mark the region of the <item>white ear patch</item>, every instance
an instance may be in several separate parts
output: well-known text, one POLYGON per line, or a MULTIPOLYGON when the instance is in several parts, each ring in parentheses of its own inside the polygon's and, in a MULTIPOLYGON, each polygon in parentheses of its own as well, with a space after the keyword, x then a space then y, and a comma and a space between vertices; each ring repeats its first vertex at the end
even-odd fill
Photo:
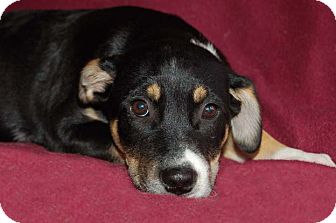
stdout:
POLYGON ((240 89, 236 90, 230 89, 230 94, 239 101, 241 102, 241 108, 240 113, 231 120, 232 132, 234 140, 238 145, 246 147, 247 152, 251 148, 256 147, 256 141, 260 141, 261 127, 261 120, 259 104, 254 94, 252 89, 240 89))
POLYGON ((219 60, 221 60, 217 52, 217 51, 214 46, 210 42, 204 43, 203 43, 200 41, 196 39, 191 39, 190 42, 195 45, 200 47, 208 51, 212 54, 219 60))

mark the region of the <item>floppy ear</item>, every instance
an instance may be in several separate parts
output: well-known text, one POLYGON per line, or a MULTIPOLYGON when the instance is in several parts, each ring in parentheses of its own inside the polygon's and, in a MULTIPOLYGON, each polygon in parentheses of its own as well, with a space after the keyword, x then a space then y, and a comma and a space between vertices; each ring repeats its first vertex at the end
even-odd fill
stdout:
POLYGON ((116 76, 115 73, 115 68, 111 58, 96 59, 92 60, 83 68, 81 73, 79 87, 79 97, 80 101, 84 104, 95 104, 106 101, 109 96, 109 88, 113 82, 116 76))
POLYGON ((233 139, 236 145, 238 145, 241 150, 248 153, 252 153, 256 151, 259 147, 261 142, 262 130, 261 118, 259 104, 253 83, 248 79, 244 77, 233 74, 229 74, 230 82, 230 108, 232 116, 231 123, 231 127, 233 139))

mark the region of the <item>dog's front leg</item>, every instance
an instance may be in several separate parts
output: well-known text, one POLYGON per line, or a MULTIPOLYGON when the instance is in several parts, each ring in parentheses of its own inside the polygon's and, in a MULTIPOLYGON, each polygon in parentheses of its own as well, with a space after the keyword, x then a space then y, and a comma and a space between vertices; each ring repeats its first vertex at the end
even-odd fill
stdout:
POLYGON ((239 162, 243 162, 250 159, 255 160, 295 160, 313 163, 315 163, 332 167, 336 167, 336 164, 332 160, 329 155, 321 153, 311 153, 307 152, 297 149, 289 147, 281 143, 275 139, 265 131, 263 129, 262 139, 261 144, 257 152, 251 155, 240 152, 236 147, 233 142, 231 135, 229 137, 227 142, 224 147, 223 153, 225 157, 239 162))

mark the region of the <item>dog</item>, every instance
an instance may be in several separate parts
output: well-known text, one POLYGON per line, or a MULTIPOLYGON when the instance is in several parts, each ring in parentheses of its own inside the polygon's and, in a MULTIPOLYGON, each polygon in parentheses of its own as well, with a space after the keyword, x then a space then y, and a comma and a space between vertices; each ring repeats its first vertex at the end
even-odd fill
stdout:
POLYGON ((263 130, 258 99, 253 81, 233 71, 222 53, 198 31, 177 16, 148 9, 133 7, 119 7, 109 9, 68 11, 25 11, 5 13, 0 23, 0 141, 29 142, 39 144, 51 151, 69 153, 77 153, 127 165, 129 174, 135 186, 142 191, 161 194, 172 194, 195 198, 209 196, 215 181, 221 156, 240 162, 248 160, 301 160, 336 167, 329 155, 309 153, 283 145, 263 130))

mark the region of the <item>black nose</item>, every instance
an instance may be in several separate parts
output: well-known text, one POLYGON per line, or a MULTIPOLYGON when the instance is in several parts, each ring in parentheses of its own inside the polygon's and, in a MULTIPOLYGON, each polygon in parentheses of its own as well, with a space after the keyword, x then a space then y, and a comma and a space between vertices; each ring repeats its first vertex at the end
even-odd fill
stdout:
POLYGON ((190 192, 194 186, 197 178, 197 174, 193 169, 189 168, 181 167, 183 168, 170 168, 163 170, 160 172, 160 176, 161 180, 167 191, 175 194, 179 195, 190 192))

